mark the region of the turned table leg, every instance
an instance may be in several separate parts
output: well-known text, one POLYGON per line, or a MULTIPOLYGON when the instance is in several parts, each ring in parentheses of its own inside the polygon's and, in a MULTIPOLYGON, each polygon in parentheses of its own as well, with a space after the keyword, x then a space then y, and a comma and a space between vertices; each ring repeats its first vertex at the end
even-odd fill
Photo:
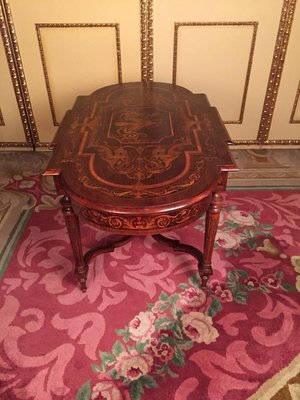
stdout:
POLYGON ((88 268, 87 264, 85 264, 83 256, 81 239, 80 232, 79 220, 77 216, 74 212, 69 196, 64 196, 61 200, 62 210, 66 224, 75 260, 75 275, 82 291, 85 292, 87 289, 86 283, 87 279, 88 268))
POLYGON ((203 262, 201 270, 199 271, 202 281, 202 286, 206 286, 207 281, 212 273, 211 261, 212 257, 213 249, 218 226, 221 209, 223 198, 220 192, 213 192, 211 203, 206 213, 205 230, 204 246, 203 257, 203 262))

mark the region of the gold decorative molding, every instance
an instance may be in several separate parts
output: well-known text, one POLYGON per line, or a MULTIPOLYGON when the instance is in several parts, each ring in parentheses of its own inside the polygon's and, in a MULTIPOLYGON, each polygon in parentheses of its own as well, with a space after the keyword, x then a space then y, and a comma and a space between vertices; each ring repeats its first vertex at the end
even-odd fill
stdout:
MULTIPOLYGON (((30 143, 33 147, 40 142, 39 140, 29 95, 19 48, 15 29, 8 0, 0 0, 0 28, 10 73, 21 118, 27 143, 30 143)), ((18 144, 19 146, 24 144, 18 144)), ((3 145, 8 145, 7 143, 3 145)))
POLYGON ((269 133, 273 116, 283 69, 286 54, 296 5, 296 0, 284 0, 283 3, 278 31, 276 39, 275 46, 267 88, 265 96, 262 114, 257 139, 261 144, 299 144, 300 140, 268 140, 269 133))
POLYGON ((5 124, 4 119, 0 108, 0 126, 5 126, 5 124))
POLYGON ((33 147, 31 143, 21 142, 0 142, 0 147, 10 147, 21 148, 19 147, 26 148, 31 148, 33 147))
POLYGON ((242 98, 241 107, 238 120, 222 121, 226 124, 242 124, 245 108, 246 101, 248 90, 251 71, 253 60, 254 51, 257 33, 258 26, 258 22, 254 21, 246 21, 244 22, 179 22, 181 23, 175 22, 174 27, 174 37, 173 60, 173 76, 172 80, 173 84, 176 84, 177 74, 178 47, 178 32, 180 27, 210 26, 249 26, 253 28, 252 40, 251 41, 250 51, 244 86, 243 94, 242 98))
POLYGON ((153 81, 153 0, 140 0, 141 30, 141 80, 144 82, 153 81))
POLYGON ((288 121, 292 124, 295 124, 300 123, 300 120, 298 119, 294 119, 296 111, 297 106, 299 101, 300 93, 300 80, 299 82, 295 98, 292 111, 290 118, 290 121, 288 121))
POLYGON ((300 145, 300 140, 267 140, 262 144, 271 145, 300 145))
POLYGON ((37 34, 40 53, 45 81, 48 97, 52 118, 54 126, 59 126, 59 122, 57 120, 51 88, 47 66, 47 64, 43 45, 42 38, 41 29, 52 28, 114 28, 116 35, 116 48, 117 58, 118 78, 118 82, 122 84, 122 75, 121 58, 120 37, 120 33, 119 24, 115 23, 42 23, 40 24, 35 24, 37 34))

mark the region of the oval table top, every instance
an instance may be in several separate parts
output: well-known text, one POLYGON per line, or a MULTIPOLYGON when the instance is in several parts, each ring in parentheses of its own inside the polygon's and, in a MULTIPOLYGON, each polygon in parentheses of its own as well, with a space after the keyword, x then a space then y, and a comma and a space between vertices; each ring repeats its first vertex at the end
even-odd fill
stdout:
POLYGON ((112 85, 100 89, 88 96, 78 97, 72 110, 67 112, 58 130, 53 143, 53 154, 44 175, 59 175, 61 184, 65 192, 80 205, 107 212, 117 211, 121 212, 150 213, 154 210, 161 212, 171 210, 177 210, 197 203, 208 196, 217 187, 221 172, 237 170, 228 148, 229 136, 216 109, 210 106, 205 94, 194 94, 185 88, 171 84, 151 82, 147 83, 138 82, 112 85))

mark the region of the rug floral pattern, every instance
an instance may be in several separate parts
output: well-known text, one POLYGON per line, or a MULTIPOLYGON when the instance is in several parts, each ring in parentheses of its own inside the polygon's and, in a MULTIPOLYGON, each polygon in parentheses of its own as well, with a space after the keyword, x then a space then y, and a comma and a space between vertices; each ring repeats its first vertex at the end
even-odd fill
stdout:
MULTIPOLYGON (((257 390, 261 384, 291 361, 299 352, 300 232, 299 193, 291 191, 263 192, 231 192, 226 194, 213 260, 214 274, 206 291, 201 289, 194 258, 188 255, 175 252, 149 237, 138 237, 114 252, 99 256, 90 265, 87 293, 82 293, 74 283, 72 272, 72 255, 62 215, 58 207, 59 199, 49 190, 45 190, 38 176, 27 176, 22 180, 32 182, 23 189, 35 197, 35 209, 1 282, 0 317, 0 398, 37 400, 76 399, 119 400, 123 399, 226 400, 244 400, 257 390)), ((203 218, 190 226, 173 232, 169 236, 194 245, 201 245, 203 237, 203 218)), ((90 227, 83 220, 82 229, 85 250, 107 235, 90 227)), ((13 190, 16 181, 11 181, 7 185, 13 190)))

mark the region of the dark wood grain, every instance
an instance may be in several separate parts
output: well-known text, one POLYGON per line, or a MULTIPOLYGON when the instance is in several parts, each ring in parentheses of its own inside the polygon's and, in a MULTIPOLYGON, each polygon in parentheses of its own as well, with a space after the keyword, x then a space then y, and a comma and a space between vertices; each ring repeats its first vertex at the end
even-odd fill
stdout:
MULTIPOLYGON (((72 110, 67 112, 52 144, 53 154, 44 175, 54 175, 58 192, 69 198, 76 214, 105 230, 124 235, 137 235, 159 234, 189 224, 209 209, 207 217, 207 232, 205 241, 204 262, 207 273, 211 272, 211 256, 220 208, 217 204, 218 193, 226 188, 227 173, 237 169, 229 152, 227 143, 230 139, 216 109, 210 106, 206 96, 202 94, 194 94, 184 88, 170 84, 169 83, 130 83, 109 86, 101 89, 86 97, 78 97, 72 110)), ((78 249, 73 254, 78 258, 78 249)), ((82 264, 77 260, 76 265, 82 264)))

